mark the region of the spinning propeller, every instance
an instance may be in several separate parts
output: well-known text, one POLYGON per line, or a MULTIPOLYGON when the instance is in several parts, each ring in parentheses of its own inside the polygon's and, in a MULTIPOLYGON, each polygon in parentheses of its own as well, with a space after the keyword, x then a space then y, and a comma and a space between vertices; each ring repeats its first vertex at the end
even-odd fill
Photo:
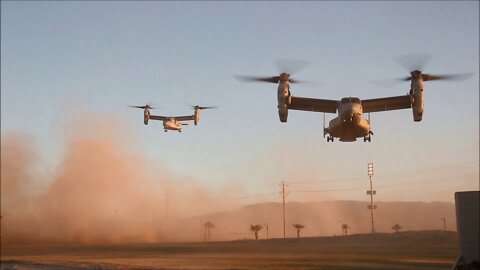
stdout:
POLYGON ((129 107, 143 109, 155 109, 153 106, 152 108, 150 104, 148 104, 141 106, 129 105, 129 107))
POLYGON ((423 74, 421 70, 422 70, 424 66, 428 63, 431 57, 429 54, 413 54, 409 55, 404 55, 397 58, 397 62, 403 67, 410 72, 410 76, 399 79, 402 81, 409 81, 413 79, 417 79, 421 77, 423 81, 443 80, 458 81, 464 80, 471 76, 473 73, 451 74, 445 75, 441 75, 423 74))
POLYGON ((275 63, 280 74, 281 75, 269 77, 250 76, 238 75, 234 75, 235 78, 241 81, 248 82, 254 82, 256 81, 274 83, 278 83, 282 81, 287 81, 290 83, 302 83, 305 81, 301 81, 290 78, 291 74, 295 73, 307 65, 307 61, 295 60, 289 60, 284 59, 275 61, 275 63))
POLYGON ((195 109, 203 110, 206 109, 216 109, 219 107, 213 106, 204 106, 194 105, 196 106, 191 105, 192 108, 195 109))
POLYGON ((444 74, 441 75, 425 74, 421 71, 424 67, 429 61, 431 57, 429 54, 410 54, 401 56, 396 59, 399 64, 408 71, 410 72, 410 76, 405 77, 396 79, 376 81, 371 81, 377 84, 388 87, 402 81, 410 81, 413 79, 418 79, 420 78, 424 81, 442 80, 455 81, 461 81, 469 78, 473 73, 444 74))

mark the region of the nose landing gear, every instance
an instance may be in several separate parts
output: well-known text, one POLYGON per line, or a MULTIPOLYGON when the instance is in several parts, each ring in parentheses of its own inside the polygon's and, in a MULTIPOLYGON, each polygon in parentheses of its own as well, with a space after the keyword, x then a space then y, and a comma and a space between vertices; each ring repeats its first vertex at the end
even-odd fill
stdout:
POLYGON ((373 132, 371 131, 370 130, 367 136, 364 136, 364 142, 369 141, 367 142, 371 142, 371 135, 373 135, 373 132))
POLYGON ((332 143, 334 141, 334 137, 330 135, 328 136, 327 137, 327 142, 331 141, 332 143))

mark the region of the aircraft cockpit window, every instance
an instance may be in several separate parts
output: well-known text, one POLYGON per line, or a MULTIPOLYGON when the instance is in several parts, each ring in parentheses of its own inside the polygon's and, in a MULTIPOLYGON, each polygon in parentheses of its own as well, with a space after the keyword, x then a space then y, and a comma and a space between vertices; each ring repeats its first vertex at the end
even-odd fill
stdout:
POLYGON ((345 104, 350 102, 350 98, 342 98, 341 100, 341 104, 345 104))
POLYGON ((351 102, 354 103, 360 104, 360 99, 358 98, 351 98, 351 102))

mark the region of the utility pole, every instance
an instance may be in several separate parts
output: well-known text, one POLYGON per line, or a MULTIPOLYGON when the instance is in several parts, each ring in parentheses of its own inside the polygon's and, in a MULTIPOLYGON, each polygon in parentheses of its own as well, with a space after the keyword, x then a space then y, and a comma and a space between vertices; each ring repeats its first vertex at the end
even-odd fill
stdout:
POLYGON ((446 218, 444 217, 439 219, 442 220, 443 220, 443 230, 446 231, 446 218))
POLYGON ((266 225, 266 237, 268 241, 269 238, 269 232, 268 223, 263 224, 266 225))
POLYGON ((377 206, 373 204, 373 195, 376 195, 376 191, 374 189, 373 191, 372 178, 374 174, 373 171, 373 163, 369 162, 368 165, 368 173, 370 185, 370 190, 367 190, 367 195, 371 196, 370 197, 370 205, 368 205, 367 210, 368 208, 371 212, 371 233, 375 233, 374 222, 374 209, 377 209, 377 206))
POLYGON ((280 184, 281 191, 279 192, 282 197, 283 205, 283 235, 285 239, 286 237, 285 220, 285 199, 288 194, 288 192, 286 192, 286 187, 288 187, 288 184, 287 186, 283 180, 280 184))

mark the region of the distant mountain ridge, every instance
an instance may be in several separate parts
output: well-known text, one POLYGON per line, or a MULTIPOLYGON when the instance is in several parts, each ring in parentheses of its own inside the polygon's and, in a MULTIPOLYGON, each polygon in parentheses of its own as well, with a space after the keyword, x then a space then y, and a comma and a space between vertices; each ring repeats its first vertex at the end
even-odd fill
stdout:
MULTIPOLYGON (((296 231, 292 225, 296 223, 304 224, 305 228, 301 230, 300 235, 305 237, 342 235, 341 224, 346 222, 349 226, 348 234, 370 233, 371 229, 371 219, 370 212, 367 208, 369 202, 361 201, 325 201, 304 203, 298 202, 286 202, 286 226, 286 237, 296 237, 296 231)), ((186 224, 192 235, 183 234, 184 240, 191 237, 201 239, 204 232, 201 224, 207 221, 211 222, 216 226, 211 231, 211 240, 222 240, 249 239, 253 238, 253 234, 249 232, 250 224, 261 224, 265 227, 259 232, 259 238, 267 238, 267 223, 269 238, 278 238, 283 237, 282 203, 268 202, 243 206, 235 210, 208 214, 200 217, 187 218, 186 224)), ((446 202, 376 202, 377 208, 374 213, 375 232, 393 232, 392 226, 397 223, 402 227, 401 231, 443 230, 443 218, 445 218, 448 231, 456 231, 455 204, 446 202)))

